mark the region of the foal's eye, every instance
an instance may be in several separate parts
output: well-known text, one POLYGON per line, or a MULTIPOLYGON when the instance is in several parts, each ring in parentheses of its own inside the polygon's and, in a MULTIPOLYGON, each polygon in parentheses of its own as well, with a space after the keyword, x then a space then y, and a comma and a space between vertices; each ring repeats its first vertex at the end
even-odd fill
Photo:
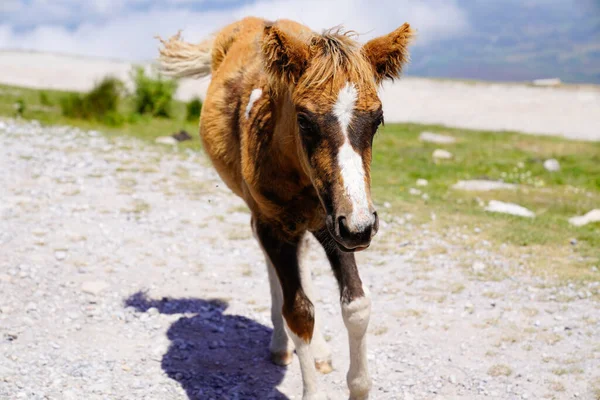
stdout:
POLYGON ((298 114, 297 121, 298 121, 298 125, 300 129, 303 133, 309 134, 314 133, 317 131, 316 124, 305 115, 303 114, 298 114))
POLYGON ((381 114, 374 120, 373 125, 373 134, 375 134, 381 125, 384 125, 384 119, 383 114, 381 114))

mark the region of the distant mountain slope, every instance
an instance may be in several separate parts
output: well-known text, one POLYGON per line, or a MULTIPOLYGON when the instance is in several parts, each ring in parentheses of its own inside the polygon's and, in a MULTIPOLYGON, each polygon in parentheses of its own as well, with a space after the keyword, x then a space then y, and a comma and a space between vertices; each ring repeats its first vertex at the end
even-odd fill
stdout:
POLYGON ((577 82, 600 83, 600 0, 505 0, 501 1, 479 0, 470 0, 459 3, 468 13, 471 29, 461 37, 414 47, 412 54, 412 63, 407 72, 417 76, 442 77, 504 81, 520 81, 548 77, 558 77, 567 82, 577 82))

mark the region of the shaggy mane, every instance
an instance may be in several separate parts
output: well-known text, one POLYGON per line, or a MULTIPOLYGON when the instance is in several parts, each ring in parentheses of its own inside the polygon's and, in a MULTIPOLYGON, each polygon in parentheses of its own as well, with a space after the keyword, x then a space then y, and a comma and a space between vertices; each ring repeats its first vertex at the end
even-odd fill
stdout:
POLYGON ((316 35, 311 38, 309 46, 311 55, 310 64, 306 75, 302 81, 302 86, 320 87, 321 86, 335 80, 339 73, 346 79, 356 82, 361 82, 372 81, 373 71, 371 65, 363 55, 361 51, 361 45, 356 40, 358 34, 354 31, 344 31, 340 25, 326 30, 321 35, 316 35))

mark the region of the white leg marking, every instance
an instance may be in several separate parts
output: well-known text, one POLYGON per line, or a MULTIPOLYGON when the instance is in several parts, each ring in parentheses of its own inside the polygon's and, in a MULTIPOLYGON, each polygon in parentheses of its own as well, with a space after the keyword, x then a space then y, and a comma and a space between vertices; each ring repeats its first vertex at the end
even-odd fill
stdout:
MULTIPOLYGON (((291 356, 294 349, 293 344, 290 340, 287 334, 282 313, 283 301, 283 295, 280 283, 276 272, 273 265, 267 258, 267 267, 268 271, 271 295, 271 318, 274 330, 272 335, 269 349, 272 354, 283 357, 287 354, 290 354, 289 361, 291 363, 291 356)), ((282 358, 281 363, 285 364, 288 362, 282 358)))
POLYGON ((294 343, 300 364, 303 383, 303 395, 302 400, 326 400, 328 396, 318 391, 318 379, 313 357, 310 348, 310 344, 306 342, 301 338, 296 335, 288 328, 288 334, 294 343))
POLYGON ((331 371, 327 369, 331 360, 331 351, 321 332, 321 313, 317 312, 314 286, 312 281, 311 270, 307 261, 308 245, 308 241, 305 241, 302 246, 299 259, 300 275, 302 287, 306 295, 313 304, 315 316, 313 335, 310 346, 315 362, 321 365, 320 371, 325 373, 331 371))
POLYGON ((253 89, 250 95, 249 101, 246 108, 245 113, 246 120, 248 118, 251 110, 255 102, 261 97, 262 93, 262 89, 253 89))
POLYGON ((371 310, 371 301, 368 293, 365 287, 365 296, 354 300, 348 304, 342 304, 342 314, 345 325, 348 331, 350 354, 350 366, 347 375, 347 381, 350 392, 350 400, 364 400, 368 399, 371 382, 368 369, 367 360, 367 354, 366 333, 369 322, 371 310))
MULTIPOLYGON (((292 360, 292 353, 294 349, 293 344, 289 338, 286 331, 284 319, 282 314, 283 300, 283 295, 281 286, 275 269, 262 245, 259 239, 258 241, 265 258, 269 279, 271 298, 271 319, 273 326, 273 331, 270 343, 269 349, 273 357, 273 361, 279 364, 288 365, 292 360)), ((253 222, 252 229, 254 236, 258 239, 255 225, 253 222)))
POLYGON ((356 152, 351 146, 348 135, 348 128, 352 120, 354 113, 354 109, 357 98, 357 90, 353 83, 348 82, 340 91, 333 110, 339 122, 344 138, 344 142, 338 152, 338 162, 343 183, 346 193, 352 204, 352 212, 347 222, 349 229, 356 231, 360 231, 366 226, 371 225, 373 217, 370 212, 365 181, 365 172, 361 155, 356 152))

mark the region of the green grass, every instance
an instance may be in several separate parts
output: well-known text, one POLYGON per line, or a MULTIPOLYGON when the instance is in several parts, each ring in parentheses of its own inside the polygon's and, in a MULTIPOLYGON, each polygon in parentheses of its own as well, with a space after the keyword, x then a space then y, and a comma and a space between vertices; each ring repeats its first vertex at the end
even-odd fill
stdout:
MULTIPOLYGON (((474 237, 474 243, 485 239, 498 246, 504 244, 501 251, 518 259, 525 253, 531 256, 524 262, 535 271, 567 280, 598 279, 598 273, 589 272, 592 265, 600 266, 600 223, 577 228, 566 222, 570 217, 583 214, 594 208, 600 208, 600 143, 579 142, 558 138, 528 135, 511 132, 497 133, 412 124, 388 124, 378 132, 374 142, 374 156, 372 170, 372 197, 380 204, 387 202, 391 203, 390 213, 413 213, 417 222, 427 222, 441 230, 454 226, 463 227, 470 231, 477 226, 482 232, 474 237), (500 179, 520 185, 517 191, 473 192, 459 192, 450 188, 458 179, 500 179), (483 210, 482 204, 492 199, 515 202, 536 212, 536 218, 529 219, 489 213, 483 210), (457 137, 457 143, 450 145, 439 145, 420 142, 418 136, 424 129, 457 137), (436 147, 446 149, 454 155, 453 159, 435 162, 431 156, 436 147), (548 158, 555 158, 560 162, 561 171, 553 173, 544 170, 543 161, 548 158), (428 199, 408 193, 410 188, 417 188, 427 195, 428 199), (429 180, 426 187, 415 186, 418 178, 429 180), (437 216, 435 222, 430 221, 432 212, 437 216), (578 240, 575 246, 570 243, 572 238, 578 240)), ((181 143, 179 147, 197 150, 201 147, 197 132, 197 121, 186 121, 186 104, 179 102, 173 102, 173 119, 145 117, 128 118, 124 125, 117 128, 104 126, 97 123, 62 117, 58 103, 68 93, 46 90, 42 97, 39 91, 0 85, 0 115, 15 116, 14 104, 21 98, 25 104, 24 118, 36 119, 45 124, 65 124, 87 129, 98 129, 110 135, 127 135, 151 142, 156 138, 185 128, 193 136, 193 140, 181 143)), ((129 98, 120 105, 124 114, 130 115, 133 106, 129 98)), ((384 215, 386 208, 378 207, 384 215)))
POLYGON ((496 243, 505 243, 518 247, 538 248, 545 257, 537 259, 546 269, 567 279, 589 274, 589 267, 600 263, 600 227, 598 223, 576 228, 567 222, 570 217, 583 214, 600 206, 600 143, 578 142, 558 138, 528 135, 511 132, 496 133, 411 124, 390 124, 381 129, 375 140, 372 173, 373 197, 381 202, 391 202, 393 209, 413 213, 425 220, 432 211, 438 214, 441 223, 479 227, 487 238, 496 243), (520 184, 517 191, 469 192, 456 191, 449 187, 457 181, 466 179, 503 179, 508 182, 520 184), (492 199, 515 202, 537 213, 536 219, 529 219, 485 212, 481 204, 492 199), (457 137, 457 144, 441 145, 420 142, 418 136, 424 129, 457 137), (431 155, 436 148, 444 148, 453 154, 453 159, 435 162, 431 155), (543 161, 554 157, 560 162, 561 170, 553 173, 544 170, 543 161), (409 188, 417 188, 428 195, 428 199, 409 194, 409 188), (418 178, 428 179, 429 184, 424 187, 415 186, 418 178), (577 245, 569 244, 572 238, 577 239, 577 245))
POLYGON ((198 151, 201 147, 198 131, 198 121, 186 121, 186 103, 174 101, 172 109, 172 118, 153 117, 146 115, 133 114, 134 105, 131 97, 125 98, 119 106, 119 111, 126 116, 124 124, 117 127, 107 126, 94 121, 64 117, 61 113, 60 100, 72 93, 62 91, 44 90, 45 95, 39 95, 42 91, 16 87, 0 85, 0 116, 15 116, 14 104, 21 98, 25 104, 25 110, 22 117, 26 119, 35 119, 44 124, 61 124, 74 126, 84 129, 93 129, 100 130, 109 135, 129 135, 152 143, 158 136, 168 136, 175 132, 184 129, 190 133, 192 140, 179 143, 179 147, 183 149, 188 148, 198 151))

